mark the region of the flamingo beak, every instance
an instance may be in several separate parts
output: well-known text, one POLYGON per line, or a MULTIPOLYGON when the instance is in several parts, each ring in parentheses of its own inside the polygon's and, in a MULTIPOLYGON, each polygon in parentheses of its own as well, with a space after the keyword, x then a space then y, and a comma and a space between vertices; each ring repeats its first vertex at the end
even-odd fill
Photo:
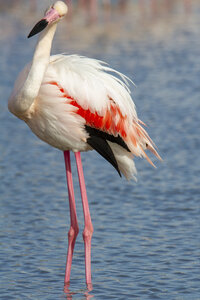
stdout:
POLYGON ((37 34, 43 30, 50 24, 57 21, 57 20, 61 18, 61 17, 55 8, 51 7, 46 13, 43 19, 40 20, 33 28, 29 34, 28 37, 29 38, 37 34))

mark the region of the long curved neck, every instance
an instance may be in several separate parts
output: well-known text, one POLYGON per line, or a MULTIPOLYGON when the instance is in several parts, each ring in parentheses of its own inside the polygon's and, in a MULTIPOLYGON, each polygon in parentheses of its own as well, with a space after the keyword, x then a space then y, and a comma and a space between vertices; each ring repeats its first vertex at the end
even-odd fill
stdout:
POLYGON ((29 110, 29 109, 38 95, 39 91, 44 75, 49 63, 51 47, 53 38, 57 27, 57 22, 48 27, 40 34, 33 58, 29 73, 24 83, 20 89, 14 91, 9 100, 9 108, 11 112, 18 116, 22 115, 29 110))

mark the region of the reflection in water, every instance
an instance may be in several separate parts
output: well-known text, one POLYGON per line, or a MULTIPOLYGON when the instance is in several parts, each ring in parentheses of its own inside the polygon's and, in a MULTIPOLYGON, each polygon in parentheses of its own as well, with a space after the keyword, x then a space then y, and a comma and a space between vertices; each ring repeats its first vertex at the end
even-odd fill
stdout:
POLYGON ((163 1, 157 0, 139 0, 140 11, 142 16, 146 16, 148 10, 151 16, 154 17, 160 16, 160 15, 168 13, 173 12, 173 10, 177 8, 177 6, 181 7, 186 12, 184 13, 189 13, 191 11, 192 5, 193 3, 194 5, 194 0, 192 3, 192 0, 182 0, 184 1, 176 0, 161 0, 163 1))
POLYGON ((69 8, 71 19, 81 15, 84 19, 86 24, 93 24, 100 22, 110 22, 117 17, 118 21, 123 15, 127 16, 130 15, 130 11, 134 11, 137 15, 139 12, 139 18, 149 17, 150 18, 162 17, 167 14, 172 13, 178 7, 186 13, 190 13, 196 1, 188 0, 135 0, 137 1, 123 0, 114 1, 106 0, 102 1, 92 0, 80 0, 75 3, 70 0, 65 0, 69 6, 69 8))
MULTIPOLYGON (((76 295, 78 292, 71 292, 70 289, 70 284, 68 283, 64 285, 64 292, 66 296, 66 299, 68 300, 73 299, 73 295, 76 295)), ((92 284, 88 284, 87 286, 87 290, 83 291, 81 291, 83 290, 79 291, 80 294, 84 295, 86 300, 88 300, 94 297, 95 296, 88 293, 90 292, 94 289, 93 288, 92 284)))
MULTIPOLYGON (((88 13, 80 6, 76 11, 72 6, 71 16, 63 25, 62 34, 60 30, 61 40, 69 40, 70 42, 67 46, 69 51, 84 51, 93 48, 97 43, 100 50, 106 50, 109 44, 120 41, 121 44, 126 45, 126 40, 142 39, 147 35, 163 40, 168 35, 172 34, 179 28, 181 23, 187 22, 187 20, 192 13, 197 10, 200 5, 200 2, 196 0, 192 1, 188 0, 183 1, 177 0, 145 0, 138 1, 112 2, 112 4, 108 1, 102 1, 101 6, 98 1, 98 16, 95 22, 93 22, 92 26, 87 26, 90 22, 88 13), (71 48, 71 41, 73 45, 71 48)), ((116 47, 113 51, 117 51, 116 47)))
MULTIPOLYGON (((110 19, 117 16, 116 14, 124 15, 129 15, 132 8, 135 12, 139 12, 140 17, 149 16, 154 17, 162 15, 173 11, 179 8, 186 13, 190 13, 195 7, 199 1, 197 0, 134 0, 136 1, 126 0, 111 1, 109 0, 79 0, 75 1, 69 0, 65 0, 69 8, 68 19, 77 18, 83 17, 85 20, 85 24, 93 24, 109 18, 110 19), (102 19, 102 15, 104 16, 102 19)), ((0 9, 8 11, 11 10, 20 9, 23 5, 23 11, 28 10, 32 13, 41 12, 41 7, 45 8, 47 4, 51 4, 54 0, 45 0, 41 2, 36 0, 32 0, 28 2, 25 0, 7 0, 6 2, 2 1, 0 3, 0 9)))
MULTIPOLYGON (((89 49, 93 49, 96 42, 103 50, 111 43, 120 41, 123 45, 128 40, 139 39, 143 39, 146 34, 151 35, 157 38, 165 39, 166 35, 174 32, 181 22, 185 22, 194 11, 197 11, 200 4, 199 0, 152 0, 118 1, 94 1, 90 8, 90 1, 76 1, 66 0, 69 6, 69 15, 61 25, 57 35, 60 42, 60 47, 63 51, 62 43, 65 42, 65 46, 64 51, 71 51, 80 53, 89 49), (91 22, 92 26, 88 26, 91 22), (66 41, 68 41, 66 48, 66 41)), ((0 7, 1 11, 9 12, 9 15, 17 22, 17 26, 10 26, 12 25, 4 26, 5 21, 0 18, 0 40, 7 36, 15 36, 19 27, 21 32, 27 32, 30 25, 34 23, 35 19, 41 17, 41 11, 46 8, 47 3, 49 4, 53 1, 49 0, 39 1, 33 0, 29 2, 22 0, 9 1, 9 5, 0 2, 0 7), (23 10, 20 9, 23 5, 23 10)))
MULTIPOLYGON (((69 12, 68 16, 63 23, 60 32, 62 35, 62 40, 71 40, 73 47, 77 44, 77 48, 80 50, 85 47, 89 48, 90 44, 96 41, 105 43, 107 39, 108 42, 121 39, 128 40, 142 37, 147 33, 164 37, 166 30, 169 32, 174 30, 178 24, 179 19, 187 17, 195 11, 197 11, 200 4, 199 0, 159 0, 111 1, 94 1, 82 0, 76 1, 66 0, 69 7, 69 12), (93 24, 90 26, 87 24, 93 24)), ((11 35, 15 35, 17 30, 21 25, 25 25, 25 30, 30 27, 30 24, 34 23, 35 19, 41 17, 41 11, 49 4, 53 2, 50 0, 39 1, 33 0, 28 2, 24 0, 19 0, 11 1, 9 0, 5 2, 0 1, 0 11, 9 12, 9 15, 20 25, 16 26, 4 26, 5 21, 1 17, 0 22, 0 40, 6 36, 11 35), (23 11, 21 8, 23 5, 23 11)))

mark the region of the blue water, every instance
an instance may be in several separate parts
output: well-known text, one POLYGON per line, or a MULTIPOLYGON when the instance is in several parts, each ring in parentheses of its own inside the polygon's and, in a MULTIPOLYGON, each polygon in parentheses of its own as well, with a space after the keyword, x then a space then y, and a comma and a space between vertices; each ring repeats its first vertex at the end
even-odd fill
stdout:
MULTIPOLYGON (((63 154, 40 141, 32 134, 26 124, 12 116, 7 110, 7 100, 17 74, 26 62, 31 59, 35 39, 29 41, 25 38, 31 23, 28 18, 25 25, 17 15, 6 12, 2 16, 7 31, 0 37, 0 67, 1 71, 0 88, 0 208, 0 299, 120 299, 174 299, 179 300, 200 299, 200 157, 199 153, 200 143, 199 135, 200 121, 200 13, 199 6, 187 15, 176 11, 167 16, 153 20, 139 21, 131 28, 124 26, 125 33, 106 30, 99 33, 99 28, 93 34, 93 38, 89 37, 87 31, 77 32, 79 41, 72 35, 60 30, 55 40, 53 49, 54 53, 67 51, 82 54, 102 59, 133 79, 137 87, 131 87, 139 116, 148 126, 148 131, 155 142, 164 161, 160 163, 155 161, 157 169, 152 168, 145 160, 135 159, 138 172, 138 182, 129 182, 120 178, 112 167, 94 152, 84 153, 82 157, 94 231, 92 242, 92 268, 93 290, 88 292, 85 285, 84 270, 84 250, 81 232, 77 239, 73 261, 70 287, 64 291, 63 285, 67 247, 67 233, 69 226, 69 213, 63 154)), ((80 231, 84 228, 81 203, 74 159, 72 163, 80 231)))

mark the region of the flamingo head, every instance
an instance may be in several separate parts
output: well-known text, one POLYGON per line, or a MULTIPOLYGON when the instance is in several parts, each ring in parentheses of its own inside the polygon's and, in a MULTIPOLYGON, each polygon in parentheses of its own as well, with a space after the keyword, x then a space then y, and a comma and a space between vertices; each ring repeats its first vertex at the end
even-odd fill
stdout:
POLYGON ((57 22, 64 17, 68 10, 68 8, 66 4, 62 1, 57 1, 46 11, 44 16, 33 28, 29 34, 28 37, 29 38, 35 35, 40 32, 44 29, 49 25, 53 23, 57 22))

